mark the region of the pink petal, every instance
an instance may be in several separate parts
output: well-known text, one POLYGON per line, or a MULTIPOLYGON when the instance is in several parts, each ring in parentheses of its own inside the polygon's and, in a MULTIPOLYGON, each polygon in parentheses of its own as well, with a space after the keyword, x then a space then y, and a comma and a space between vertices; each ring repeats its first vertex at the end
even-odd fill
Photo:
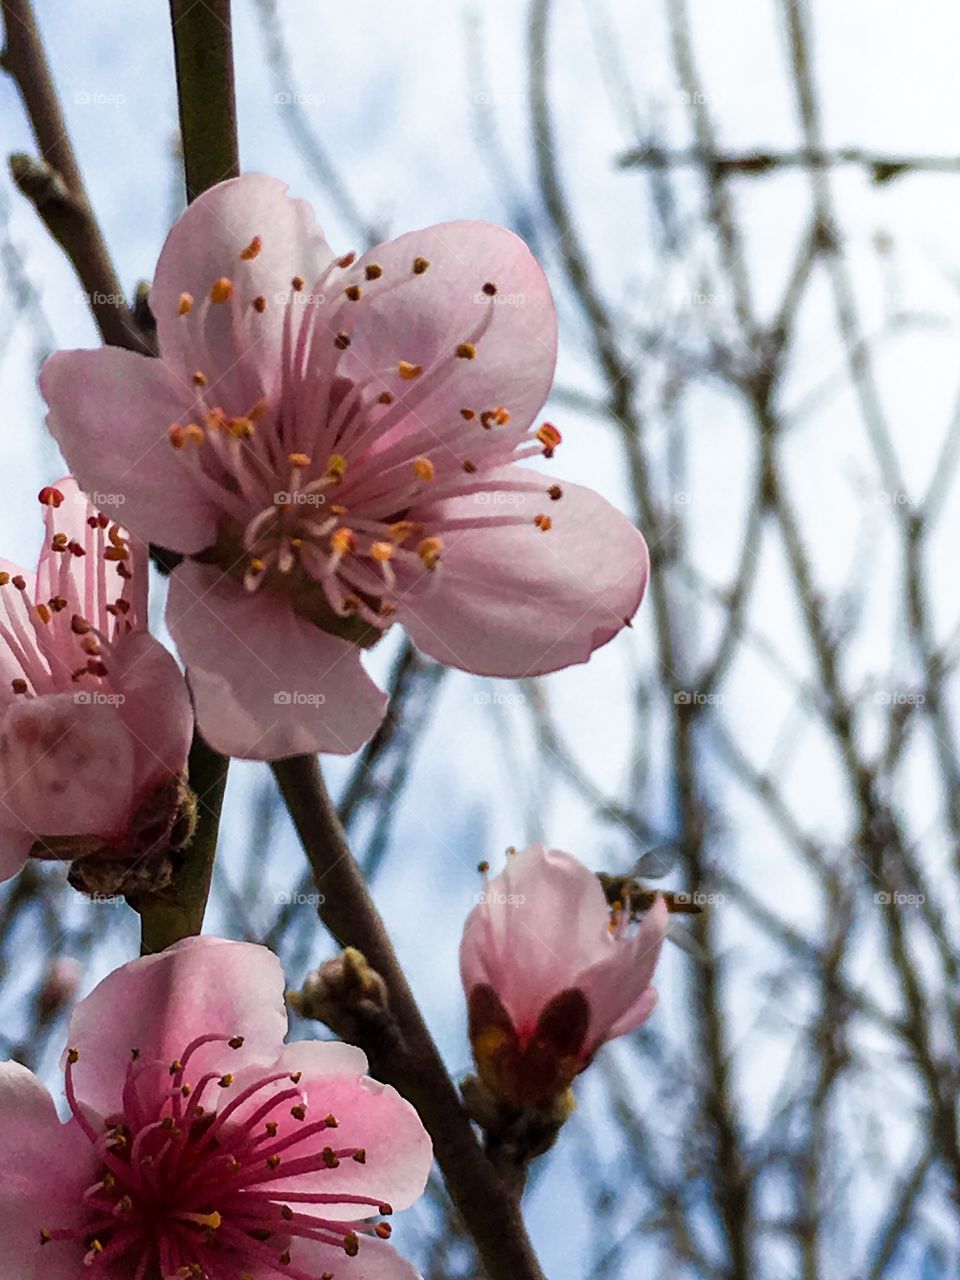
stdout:
POLYGON ((588 660, 593 651, 613 638, 636 612, 646 585, 649 558, 643 537, 630 521, 592 490, 563 482, 561 500, 552 502, 545 493, 550 481, 525 468, 508 467, 498 474, 503 479, 543 481, 543 494, 510 491, 510 505, 478 501, 474 494, 444 503, 446 516, 476 518, 476 527, 448 534, 433 591, 412 590, 401 601, 397 616, 421 651, 449 665, 482 675, 520 677, 541 674, 588 660), (528 518, 529 524, 484 527, 505 511, 528 518), (537 514, 549 515, 553 526, 545 533, 533 524, 537 514))
POLYGON ((209 403, 223 403, 229 412, 241 414, 262 395, 270 396, 279 384, 283 299, 290 296, 292 278, 299 275, 310 288, 333 258, 307 202, 288 198, 286 183, 265 175, 249 174, 214 186, 193 202, 171 229, 159 258, 150 298, 157 324, 161 357, 188 380, 198 369, 207 375, 209 403), (229 304, 210 304, 210 288, 221 278, 233 282, 234 294, 229 304), (195 300, 188 315, 179 315, 183 293, 195 300), (240 258, 258 236, 261 248, 254 258, 240 258), (254 297, 266 299, 266 310, 261 314, 251 308, 254 297))
POLYGON ((160 361, 108 346, 98 350, 59 351, 43 365, 39 387, 49 407, 48 424, 73 472, 88 495, 140 538, 182 553, 198 552, 216 540, 215 511, 192 480, 188 461, 169 445, 169 426, 188 417, 195 400, 193 386, 170 372, 160 361))
POLYGON ((144 631, 125 636, 115 646, 110 665, 111 686, 123 696, 124 701, 118 704, 118 711, 134 741, 136 754, 135 769, 136 789, 141 790, 170 776, 178 776, 185 767, 193 733, 193 710, 184 678, 173 656, 152 636, 144 631))
POLYGON ((219 569, 190 562, 180 566, 171 578, 168 624, 188 671, 199 728, 210 745, 228 754, 264 760, 320 751, 343 754, 355 751, 376 731, 386 708, 386 697, 364 673, 356 646, 329 634, 297 616, 284 602, 264 591, 250 593, 219 569))
POLYGON ((212 1069, 222 1073, 225 1060, 234 1073, 254 1062, 271 1062, 279 1055, 287 1028, 283 973, 278 959, 264 947, 210 937, 191 937, 156 955, 137 959, 110 974, 77 1007, 71 1020, 69 1044, 81 1052, 75 1071, 80 1102, 104 1116, 119 1109, 120 1094, 133 1049, 139 1049, 141 1061, 173 1062, 196 1037, 207 1034, 245 1037, 242 1047, 236 1051, 217 1043, 200 1049, 191 1061, 194 1077, 212 1069))
POLYGON ((59 693, 19 700, 7 708, 0 722, 0 795, 6 808, 38 839, 44 836, 87 834, 110 835, 125 829, 133 792, 133 762, 128 731, 115 705, 88 701, 91 695, 81 690, 74 693, 59 693))
POLYGON ((360 258, 359 267, 374 263, 384 268, 381 287, 400 279, 404 283, 377 298, 372 288, 358 306, 349 350, 341 364, 341 372, 356 381, 369 377, 371 371, 395 370, 399 360, 422 366, 426 375, 437 362, 451 364, 451 374, 432 399, 430 412, 418 407, 416 417, 438 428, 449 420, 462 431, 459 409, 471 406, 478 413, 503 405, 511 412, 511 427, 528 427, 547 398, 555 369, 557 341, 555 308, 544 273, 521 238, 501 227, 480 221, 455 221, 408 233, 376 247, 360 258), (476 339, 477 358, 457 359, 453 354, 460 344, 476 339), (417 257, 430 261, 429 269, 414 276, 412 266, 417 257), (482 291, 485 284, 495 284, 499 292, 493 300, 482 291), (481 337, 477 334, 486 317, 491 322, 481 337))
MULTIPOLYGON (((361 1050, 341 1043, 306 1041, 287 1046, 276 1065, 276 1070, 304 1073, 300 1085, 308 1099, 308 1116, 315 1121, 332 1112, 337 1121, 334 1145, 339 1148, 365 1148, 365 1164, 343 1158, 338 1167, 276 1183, 278 1196, 295 1189, 368 1196, 390 1204, 396 1212, 410 1206, 422 1195, 432 1164, 432 1143, 414 1108, 394 1089, 366 1077, 367 1061, 361 1050)), ((341 1219, 376 1216, 376 1207, 366 1213, 355 1206, 331 1206, 323 1206, 324 1215, 341 1219)))
POLYGON ((614 1038, 638 1027, 651 1013, 656 1003, 656 993, 650 985, 666 933, 669 916, 663 897, 658 895, 655 905, 646 913, 639 929, 631 936, 618 939, 608 955, 582 974, 578 984, 588 998, 591 1014, 588 1042, 591 1051, 605 1040, 614 1038))
POLYGON ((40 1230, 73 1227, 79 1218, 76 1211, 83 1190, 97 1179, 92 1147, 74 1125, 61 1126, 52 1097, 36 1076, 18 1063, 0 1063, 0 1241, 0 1277, 4 1280, 75 1280, 85 1249, 74 1242, 40 1244, 40 1230))
POLYGON ((533 845, 509 859, 505 871, 488 882, 483 899, 466 920, 460 956, 461 971, 466 991, 484 981, 495 989, 519 1032, 530 1032, 543 1008, 558 992, 580 985, 579 974, 607 955, 615 944, 608 930, 610 915, 600 884, 595 875, 570 854, 533 845))
MULTIPOLYGON (((413 1265, 398 1254, 392 1246, 376 1238, 361 1235, 359 1249, 355 1257, 347 1257, 342 1249, 305 1240, 295 1240, 291 1246, 292 1266, 314 1275, 332 1274, 338 1280, 422 1280, 413 1265)), ((262 1280, 268 1280, 265 1272, 262 1280)), ((270 1280, 275 1273, 270 1272, 270 1280)))

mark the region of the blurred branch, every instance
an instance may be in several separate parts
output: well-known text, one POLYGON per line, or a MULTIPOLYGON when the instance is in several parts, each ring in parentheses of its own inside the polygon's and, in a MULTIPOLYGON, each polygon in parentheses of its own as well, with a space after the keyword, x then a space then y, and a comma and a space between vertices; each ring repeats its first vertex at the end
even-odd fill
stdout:
POLYGON ((0 66, 16 81, 40 154, 39 158, 18 154, 10 157, 10 170, 17 188, 30 200, 53 239, 60 245, 76 271, 104 343, 148 353, 151 344, 137 326, 127 303, 103 236, 94 215, 70 139, 30 0, 1 0, 5 43, 0 58, 0 66))

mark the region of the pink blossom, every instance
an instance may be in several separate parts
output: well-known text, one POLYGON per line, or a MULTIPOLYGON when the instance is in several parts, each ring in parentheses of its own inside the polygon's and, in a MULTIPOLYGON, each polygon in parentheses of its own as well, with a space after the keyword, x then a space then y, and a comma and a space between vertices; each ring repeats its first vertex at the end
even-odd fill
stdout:
POLYGON ((461 974, 469 1008, 471 1042, 481 1079, 494 1094, 520 1106, 545 1102, 563 1091, 588 1064, 603 1043, 633 1030, 649 1018, 658 997, 651 980, 666 930, 667 909, 661 896, 636 929, 625 911, 612 915, 598 878, 569 853, 534 845, 510 857, 506 869, 489 882, 466 922, 460 953, 461 974))
POLYGON ((115 858, 131 857, 132 839, 143 836, 146 814, 159 831, 175 817, 177 786, 186 764, 193 722, 188 691, 174 658, 146 630, 147 556, 145 546, 89 503, 72 478, 41 490, 46 530, 36 576, 0 559, 0 880, 16 874, 28 856, 73 858, 92 851, 115 858))
POLYGON ((113 349, 57 353, 40 375, 52 431, 82 482, 126 496, 125 515, 139 535, 186 557, 172 576, 168 621, 190 676, 200 728, 211 744, 231 754, 267 759, 307 751, 351 752, 373 734, 384 712, 385 697, 364 672, 359 655, 397 621, 425 653, 449 665, 487 676, 528 677, 584 661, 632 618, 644 590, 648 564, 645 543, 631 522, 586 487, 558 483, 518 462, 556 450, 561 433, 535 420, 551 386, 556 354, 556 316, 545 277, 520 238, 483 222, 455 222, 409 233, 357 257, 334 257, 305 202, 290 199, 276 179, 251 174, 210 189, 175 224, 161 254, 151 295, 162 360, 113 349))
POLYGON ((386 1244, 390 1225, 373 1220, 418 1199, 431 1167, 430 1141, 413 1108, 394 1091, 365 1077, 366 1059, 360 1050, 339 1043, 282 1043, 287 1029, 280 962, 263 947, 206 937, 186 939, 160 954, 131 962, 109 976, 75 1009, 64 1066, 70 1119, 62 1125, 50 1094, 33 1074, 15 1063, 0 1064, 0 1277, 21 1280, 72 1280, 81 1275, 108 1280, 320 1280, 413 1280, 416 1272, 386 1244))

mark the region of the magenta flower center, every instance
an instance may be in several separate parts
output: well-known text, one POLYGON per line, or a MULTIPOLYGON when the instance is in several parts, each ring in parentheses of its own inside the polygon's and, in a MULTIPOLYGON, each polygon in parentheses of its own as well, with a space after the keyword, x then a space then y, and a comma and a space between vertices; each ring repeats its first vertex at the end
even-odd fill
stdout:
MULTIPOLYGON (((366 310, 377 309, 368 324, 380 324, 392 297, 413 288, 432 265, 424 257, 413 258, 409 273, 394 279, 377 263, 356 264, 352 255, 334 261, 308 293, 303 278, 294 277, 290 293, 277 299, 244 296, 243 279, 219 278, 200 302, 183 293, 179 311, 197 355, 195 420, 173 424, 169 438, 202 491, 221 511, 218 544, 200 556, 241 578, 249 591, 265 586, 289 596, 298 612, 335 634, 371 644, 392 621, 397 597, 418 586, 442 559, 446 537, 457 529, 531 523, 508 498, 510 493, 537 493, 558 501, 562 489, 538 480, 504 479, 490 474, 496 469, 539 452, 551 456, 561 436, 550 423, 529 431, 512 427, 509 405, 455 406, 450 384, 463 361, 483 360, 483 342, 496 321, 498 286, 477 281, 478 321, 429 368, 409 361, 401 349, 387 368, 344 367, 366 310), (272 304, 284 307, 281 364, 274 400, 259 395, 240 363, 236 385, 249 386, 250 402, 227 413, 217 400, 205 335, 213 308, 229 308, 237 348, 256 350, 260 319, 272 304), (476 494, 476 511, 450 513, 444 503, 476 494)), ((547 500, 532 522, 545 533, 551 526, 547 500)), ((259 236, 239 256, 247 262, 262 251, 259 236)))
POLYGON ((316 1273, 297 1269, 296 1239, 332 1244, 352 1257, 359 1251, 361 1233, 389 1238, 389 1224, 363 1221, 364 1215, 389 1214, 392 1208, 377 1198, 318 1189, 326 1172, 337 1169, 344 1159, 366 1164, 365 1150, 336 1144, 336 1116, 311 1117, 299 1074, 271 1073, 238 1088, 231 1073, 206 1070, 197 1077, 190 1067, 199 1048, 222 1044, 226 1058, 243 1044, 242 1036, 206 1035, 194 1040, 174 1063, 149 1062, 133 1051, 122 1094, 122 1109, 96 1128, 77 1100, 73 1076, 79 1053, 70 1049, 65 1073, 67 1098, 74 1118, 95 1149, 99 1173, 84 1193, 79 1220, 72 1227, 43 1226, 42 1242, 79 1242, 91 1275, 121 1273, 135 1280, 248 1280, 255 1268, 257 1276, 281 1275, 291 1280, 318 1280, 316 1273), (348 1207, 348 1219, 328 1217, 330 1206, 348 1207))

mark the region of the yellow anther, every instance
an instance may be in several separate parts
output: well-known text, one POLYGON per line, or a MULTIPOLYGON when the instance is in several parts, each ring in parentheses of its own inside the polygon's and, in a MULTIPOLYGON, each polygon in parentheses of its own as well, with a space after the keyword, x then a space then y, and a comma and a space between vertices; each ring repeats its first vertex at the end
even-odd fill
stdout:
POLYGON ((210 295, 210 302, 217 304, 223 304, 228 302, 232 299, 234 291, 234 286, 232 281, 227 277, 221 277, 216 280, 211 288, 210 295))
POLYGON ((348 300, 356 302, 359 301, 362 296, 362 287, 356 284, 351 284, 345 288, 344 292, 348 300))
POLYGON ((422 256, 418 256, 413 259, 412 268, 413 273, 417 275, 424 274, 429 268, 431 264, 429 260, 422 256))
POLYGON ((190 313, 193 307, 194 300, 191 294, 183 291, 180 295, 178 305, 178 315, 182 317, 190 313))
POLYGON ((341 527, 334 531, 331 536, 331 548, 333 552, 342 555, 348 554, 353 551, 355 544, 355 536, 352 530, 345 527, 341 527))
POLYGON ((476 358, 477 354, 477 348, 473 343, 467 342, 462 342, 455 348, 455 353, 458 358, 472 360, 476 358))
POLYGON ((292 289, 296 292, 301 292, 304 288, 304 280, 300 275, 292 277, 291 284, 292 289))
POLYGON ((311 463, 311 458, 307 455, 301 452, 293 452, 288 455, 288 461, 292 467, 303 468, 309 467, 311 463))
POLYGON ((539 514, 534 517, 533 524, 539 529, 544 532, 549 531, 552 526, 552 518, 544 514, 539 514))
POLYGON ((379 279, 383 274, 383 269, 381 265, 377 263, 368 263, 365 268, 365 276, 368 281, 379 279))
POLYGON ((552 457, 554 451, 562 441, 561 433, 552 423, 546 422, 537 429, 536 436, 544 447, 544 455, 548 458, 552 457))
POLYGON ((201 387, 207 385, 207 376, 201 371, 196 371, 193 375, 192 380, 195 385, 201 387))
POLYGON ((325 474, 338 480, 342 480, 348 465, 347 460, 344 456, 337 454, 332 454, 328 460, 325 474))
POLYGON ((419 377, 422 373, 422 366, 404 360, 398 361, 397 372, 402 380, 412 381, 419 377))
POLYGON ((420 457, 415 459, 412 465, 413 472, 417 479, 426 482, 433 481, 435 474, 435 468, 433 463, 428 459, 424 457, 420 457))
POLYGON ((393 543, 384 541, 379 541, 372 544, 370 550, 370 556, 379 562, 384 563, 390 560, 393 556, 395 551, 395 547, 393 543))
POLYGON ((389 525, 389 537, 396 544, 401 544, 409 537, 423 533, 423 525, 418 522, 407 520, 401 520, 389 525))
POLYGON ((237 417, 229 420, 228 426, 231 434, 238 439, 249 439, 253 437, 255 429, 254 424, 249 417, 237 417))
POLYGON ((252 301, 252 306, 259 314, 263 314, 266 310, 268 305, 266 297, 263 295, 257 295, 252 301))
POLYGON ((259 235, 255 235, 246 247, 241 251, 240 256, 242 260, 251 260, 259 256, 262 249, 262 240, 259 235))
POLYGON ((421 542, 417 549, 417 553, 424 565, 429 570, 434 569, 440 559, 444 546, 442 539, 438 537, 428 537, 421 542))

